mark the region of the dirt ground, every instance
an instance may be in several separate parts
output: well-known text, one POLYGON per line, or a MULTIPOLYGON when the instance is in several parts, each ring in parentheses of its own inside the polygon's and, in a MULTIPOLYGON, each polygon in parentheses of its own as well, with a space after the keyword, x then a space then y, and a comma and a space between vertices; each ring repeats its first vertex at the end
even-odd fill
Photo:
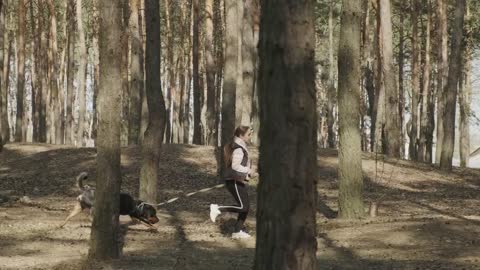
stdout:
MULTIPOLYGON (((318 215, 318 269, 480 269, 480 170, 456 169, 451 173, 444 173, 431 166, 404 161, 386 160, 369 155, 364 156, 366 212, 371 201, 380 202, 378 217, 356 221, 335 220, 337 205, 336 150, 319 150, 318 215)), ((39 144, 9 144, 0 155, 0 269, 78 269, 85 263, 90 233, 88 214, 81 214, 61 229, 57 227, 72 208, 78 192, 75 188, 75 176, 82 171, 88 171, 92 182, 95 177, 95 148, 79 149, 39 144), (26 195, 32 201, 16 200, 26 195)), ((221 216, 220 222, 213 224, 208 217, 208 205, 213 202, 225 204, 232 200, 226 190, 219 188, 180 200, 160 208, 158 234, 141 225, 131 225, 128 217, 121 217, 124 239, 123 257, 99 269, 166 269, 219 270, 250 269, 253 263, 255 240, 232 240, 230 236, 234 221, 234 216, 221 216)), ((165 145, 162 151, 159 190, 159 201, 218 184, 213 147, 182 145, 165 145)), ((122 190, 137 196, 140 154, 139 148, 125 148, 122 152, 122 190)), ((247 221, 247 225, 255 236, 255 209, 247 221)), ((256 205, 254 184, 249 189, 253 210, 256 205)))

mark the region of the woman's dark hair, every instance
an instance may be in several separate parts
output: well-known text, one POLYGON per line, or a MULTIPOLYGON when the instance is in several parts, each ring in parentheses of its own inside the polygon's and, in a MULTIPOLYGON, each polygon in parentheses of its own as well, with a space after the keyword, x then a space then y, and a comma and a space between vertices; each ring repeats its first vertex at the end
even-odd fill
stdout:
MULTIPOLYGON (((232 163, 232 159, 233 149, 234 138, 233 137, 231 142, 226 144, 225 145, 223 149, 224 155, 224 162, 225 168, 229 168, 230 167, 232 163)), ((234 137, 238 137, 243 136, 248 133, 248 131, 252 129, 248 126, 240 126, 236 128, 234 133, 234 137)))

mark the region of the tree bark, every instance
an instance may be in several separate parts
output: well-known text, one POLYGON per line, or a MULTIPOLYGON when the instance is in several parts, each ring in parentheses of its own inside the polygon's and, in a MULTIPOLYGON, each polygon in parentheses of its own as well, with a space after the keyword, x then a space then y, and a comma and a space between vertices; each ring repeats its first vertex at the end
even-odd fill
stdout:
POLYGON ((395 71, 393 63, 393 49, 392 26, 390 0, 378 0, 379 38, 378 56, 379 62, 379 82, 380 92, 384 94, 384 100, 377 106, 385 106, 384 111, 385 115, 384 120, 382 147, 384 153, 389 156, 394 157, 400 157, 400 126, 398 106, 399 99, 395 76, 395 71))
POLYGON ((412 0, 412 57, 411 61, 412 68, 411 87, 412 95, 410 128, 409 133, 410 142, 409 143, 409 156, 411 160, 417 160, 418 146, 418 112, 419 104, 420 82, 420 47, 418 25, 418 14, 420 6, 418 0, 412 0))
POLYGON ((430 117, 429 112, 430 100, 432 99, 431 84, 431 66, 430 62, 431 44, 431 22, 432 18, 431 13, 431 8, 428 3, 428 17, 426 26, 425 39, 425 46, 423 72, 423 78, 421 100, 422 100, 421 109, 420 132, 418 148, 417 150, 418 154, 418 160, 427 163, 431 163, 431 156, 429 156, 428 146, 428 142, 434 140, 429 136, 432 136, 433 128, 433 123, 430 123, 430 117))
POLYGON ((159 77, 161 56, 160 51, 161 44, 160 37, 160 18, 159 1, 155 0, 145 0, 145 7, 146 33, 147 36, 145 64, 146 76, 146 88, 149 116, 149 122, 142 147, 143 159, 140 175, 140 199, 148 202, 155 203, 157 199, 158 165, 159 167, 160 150, 164 135, 166 120, 166 110, 163 96, 161 88, 161 82, 159 77))
POLYGON ((339 88, 338 92, 339 112, 339 168, 338 172, 339 176, 339 216, 342 218, 360 218, 364 216, 365 212, 363 202, 363 179, 361 153, 361 137, 359 128, 360 118, 359 120, 360 88, 361 68, 360 61, 361 57, 360 50, 361 38, 360 40, 361 28, 361 0, 344 0, 341 22, 338 65, 339 69, 339 88))
POLYGON ((6 10, 7 4, 2 2, 0 6, 0 65, 1 78, 0 79, 0 148, 9 141, 9 130, 7 100, 8 102, 8 94, 7 83, 8 79, 5 71, 7 67, 5 66, 9 65, 9 59, 8 46, 9 48, 8 38, 3 37, 8 36, 5 30, 6 16, 6 10))
POLYGON ((26 119, 24 110, 25 96, 24 98, 25 86, 25 43, 26 23, 25 0, 19 0, 18 3, 18 56, 17 91, 17 106, 16 117, 15 140, 17 142, 22 142, 26 141, 26 119))
POLYGON ((93 34, 92 43, 94 58, 94 82, 93 89, 92 112, 93 117, 92 122, 92 138, 95 144, 97 136, 98 124, 98 116, 97 103, 99 83, 100 74, 99 63, 99 44, 98 42, 100 33, 99 32, 99 23, 98 4, 98 0, 94 0, 93 3, 93 34))
POLYGON ((262 14, 259 50, 260 67, 259 72, 259 95, 261 124, 260 135, 261 140, 260 151, 260 179, 258 193, 257 236, 254 269, 294 269, 311 270, 316 269, 316 226, 315 221, 316 173, 317 125, 314 54, 315 43, 314 22, 314 0, 278 1, 264 0, 261 7, 262 14))
POLYGON ((446 0, 437 0, 437 21, 438 45, 438 54, 440 58, 438 65, 437 90, 437 124, 435 158, 435 163, 439 165, 441 156, 444 133, 443 121, 445 106, 444 91, 447 83, 448 71, 448 42, 447 13, 447 4, 446 0))
POLYGON ((335 148, 336 144, 336 138, 334 129, 335 119, 334 110, 335 106, 336 92, 334 78, 334 53, 333 26, 333 12, 335 0, 330 0, 329 7, 329 17, 328 21, 329 37, 329 72, 328 76, 327 97, 327 125, 328 147, 331 148, 335 148))
POLYGON ((456 2, 455 13, 455 17, 452 37, 450 59, 447 83, 444 91, 445 107, 443 120, 444 136, 443 135, 442 149, 440 163, 440 168, 449 171, 452 169, 452 161, 454 148, 455 130, 455 124, 456 102, 458 86, 458 81, 461 74, 462 44, 465 7, 465 0, 459 0, 456 2))
POLYGON ((98 103, 99 107, 99 122, 97 144, 97 173, 95 207, 91 236, 89 255, 90 259, 103 260, 118 258, 120 254, 119 229, 119 196, 121 180, 120 161, 120 122, 122 86, 120 64, 121 66, 121 48, 117 45, 121 43, 122 29, 122 7, 120 1, 99 0, 100 19, 100 67, 102 71, 100 75, 98 103))
POLYGON ((82 0, 76 0, 76 16, 78 36, 78 44, 77 42, 78 50, 78 71, 77 75, 78 91, 79 112, 78 123, 78 129, 76 141, 77 141, 76 146, 85 146, 84 134, 86 126, 86 68, 87 60, 86 47, 85 34, 83 26, 82 11, 82 0))
POLYGON ((125 29, 122 33, 122 41, 121 45, 122 49, 122 62, 121 66, 122 80, 122 87, 123 91, 122 98, 122 105, 121 138, 121 146, 128 146, 128 138, 129 116, 129 71, 128 73, 129 65, 129 33, 128 28, 130 13, 129 0, 119 0, 122 2, 123 12, 123 16, 122 25, 123 29, 125 29))
POLYGON ((63 121, 61 113, 61 102, 59 92, 58 77, 57 77, 60 72, 59 63, 57 54, 58 50, 57 41, 57 23, 54 2, 53 4, 53 0, 49 0, 48 5, 50 16, 50 40, 49 47, 50 68, 50 81, 51 101, 50 99, 51 107, 49 108, 53 109, 53 113, 51 113, 52 134, 53 140, 51 141, 57 144, 62 144, 64 143, 62 131, 61 126, 63 121))
POLYGON ((238 97, 242 99, 242 105, 241 109, 242 111, 240 124, 246 126, 251 126, 251 120, 254 88, 255 86, 255 65, 257 52, 256 48, 255 35, 254 27, 255 29, 255 15, 256 9, 254 0, 246 0, 244 1, 242 31, 241 50, 242 73, 241 96, 238 97))
POLYGON ((141 119, 141 103, 142 91, 144 87, 144 74, 143 51, 143 46, 141 38, 141 30, 139 27, 139 22, 140 18, 139 13, 140 6, 139 0, 130 0, 130 4, 131 10, 129 27, 131 40, 131 62, 130 67, 131 73, 129 115, 129 137, 128 144, 131 145, 139 144, 139 138, 141 119))
POLYGON ((213 0, 207 0, 205 3, 205 27, 206 31, 205 36, 205 59, 207 94, 207 98, 206 96, 207 103, 206 120, 207 124, 205 132, 207 145, 216 145, 217 140, 214 138, 219 135, 217 133, 218 128, 215 126, 216 104, 215 80, 216 72, 216 65, 214 57, 214 28, 213 19, 214 15, 213 10, 213 0))
POLYGON ((459 99, 460 113, 460 137, 459 141, 460 151, 460 167, 464 168, 469 166, 470 148, 470 125, 472 90, 472 65, 473 43, 471 23, 470 5, 467 3, 465 19, 465 31, 466 35, 465 39, 466 45, 463 55, 463 61, 460 88, 459 88, 461 92, 458 98, 459 99))
MULTIPOLYGON (((400 141, 401 143, 400 148, 401 156, 405 158, 405 136, 403 127, 404 127, 405 98, 404 78, 405 52, 405 46, 404 17, 403 14, 400 18, 399 29, 399 41, 398 64, 398 77, 399 105, 398 109, 399 113, 399 123, 401 131, 400 141)), ((404 9, 401 10, 404 11, 404 9)))
MULTIPOLYGON (((225 71, 223 85, 222 103, 221 146, 219 153, 223 153, 223 146, 231 141, 235 129, 236 119, 236 101, 238 66, 238 57, 239 45, 238 38, 240 34, 238 24, 239 21, 237 12, 238 8, 237 6, 240 1, 234 0, 225 0, 225 18, 226 22, 225 35, 225 61, 224 59, 225 71)), ((220 169, 223 174, 223 159, 220 159, 221 163, 220 169)))
POLYGON ((68 0, 68 9, 67 11, 69 15, 68 25, 67 29, 68 33, 67 40, 67 77, 66 112, 66 116, 65 143, 70 145, 74 144, 75 139, 74 124, 74 120, 73 109, 75 100, 74 89, 75 63, 75 48, 76 38, 75 29, 76 31, 75 22, 75 17, 74 13, 75 7, 75 0, 68 0))
POLYGON ((199 35, 200 27, 199 29, 200 18, 199 11, 200 13, 199 0, 192 0, 193 6, 192 13, 193 11, 193 33, 192 48, 193 77, 193 91, 194 97, 193 102, 194 117, 193 144, 201 144, 202 138, 201 113, 201 97, 203 90, 200 85, 199 68, 199 59, 200 55, 199 50, 200 43, 199 39, 199 35))

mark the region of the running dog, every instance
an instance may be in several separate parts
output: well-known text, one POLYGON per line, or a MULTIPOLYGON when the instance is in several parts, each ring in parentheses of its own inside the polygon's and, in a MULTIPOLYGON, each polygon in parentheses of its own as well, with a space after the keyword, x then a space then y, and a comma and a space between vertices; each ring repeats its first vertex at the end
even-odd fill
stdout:
MULTIPOLYGON (((139 200, 134 200, 133 197, 125 193, 120 193, 120 215, 129 215, 133 221, 138 221, 150 228, 156 229, 151 225, 160 221, 156 215, 156 209, 151 205, 139 200)), ((92 216, 95 197, 95 188, 91 186, 82 184, 84 180, 88 179, 88 174, 85 172, 81 172, 76 179, 76 185, 82 192, 76 199, 76 203, 73 209, 60 227, 62 227, 72 218, 86 209, 90 209, 90 216, 92 216)))

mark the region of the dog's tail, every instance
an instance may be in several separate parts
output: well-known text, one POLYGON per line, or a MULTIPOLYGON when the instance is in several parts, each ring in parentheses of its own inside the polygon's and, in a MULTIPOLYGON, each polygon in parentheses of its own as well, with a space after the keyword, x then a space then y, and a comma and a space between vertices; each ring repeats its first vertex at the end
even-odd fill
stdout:
POLYGON ((84 190, 83 181, 84 179, 85 181, 88 177, 88 173, 86 172, 81 172, 76 178, 76 184, 79 189, 84 190))

